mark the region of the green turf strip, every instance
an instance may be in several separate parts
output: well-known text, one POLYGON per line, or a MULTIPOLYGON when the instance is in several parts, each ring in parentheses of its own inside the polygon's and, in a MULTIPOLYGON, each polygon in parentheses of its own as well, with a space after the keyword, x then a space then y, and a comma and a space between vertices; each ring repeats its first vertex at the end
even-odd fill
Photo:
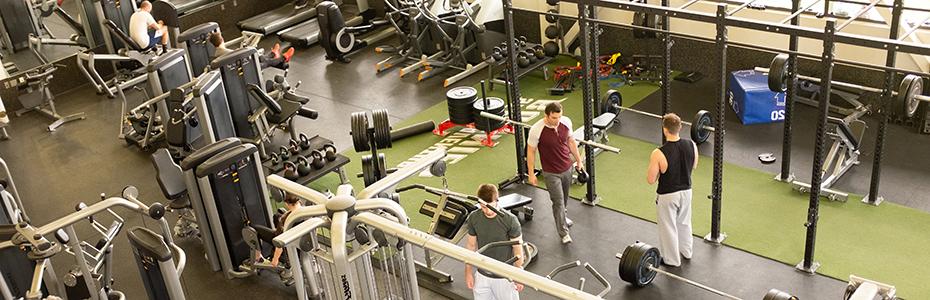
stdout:
MULTIPOLYGON (((930 290, 927 286, 930 273, 930 214, 887 202, 877 207, 860 204, 860 196, 852 196, 847 203, 821 201, 815 260, 824 264, 817 272, 845 281, 852 274, 896 285, 901 296, 913 299, 930 299, 930 290)), ((772 180, 775 175, 727 163, 724 168, 722 228, 729 235, 724 244, 793 265, 802 260, 804 246, 808 195, 793 191, 789 185, 772 180)), ((655 146, 649 143, 626 137, 611 135, 609 144, 623 148, 622 156, 604 152, 597 159, 598 194, 603 198, 601 206, 646 220, 655 222, 654 187, 645 184, 645 170, 649 155, 655 146)), ((451 190, 472 193, 480 183, 494 183, 513 176, 516 169, 513 137, 508 135, 500 138, 495 148, 483 148, 449 166, 447 179, 451 190)), ((710 194, 712 158, 703 156, 694 174, 693 228, 697 236, 708 234, 710 227, 710 201, 705 196, 710 194)), ((563 103, 567 116, 574 120, 575 126, 581 126, 582 115, 580 81, 577 90, 564 96, 548 96, 546 91, 554 82, 542 80, 541 73, 535 72, 520 80, 520 87, 523 98, 557 100, 565 96, 563 103)), ((455 139, 423 134, 395 143, 393 148, 384 150, 389 166, 394 166, 441 141, 449 142, 455 139)), ((437 197, 421 192, 407 192, 402 195, 402 204, 410 217, 412 226, 421 229, 427 228, 428 220, 417 212, 422 200, 437 197)), ((447 118, 447 107, 444 101, 393 127, 397 128, 425 120, 434 120, 437 124, 447 118)), ((658 90, 656 86, 648 84, 619 87, 623 94, 625 106, 631 106, 658 90)), ((357 189, 363 185, 353 174, 360 172, 360 154, 348 149, 342 153, 353 159, 346 169, 357 189)), ((317 189, 335 189, 338 177, 330 175, 310 185, 317 189)), ((435 178, 413 178, 407 182, 439 186, 442 182, 435 178)), ((601 91, 616 87, 616 79, 601 81, 601 91)), ((574 186, 571 195, 578 198, 584 197, 584 187, 574 186)), ((503 97, 504 89, 499 86, 488 95, 503 97)), ((569 59, 561 58, 553 65, 575 65, 569 59)), ((536 199, 536 205, 548 205, 548 199, 536 199)), ((619 251, 624 245, 616 245, 603 251, 619 251)), ((825 295, 835 295, 841 291, 824 291, 825 295)), ((453 141, 452 145, 463 145, 457 141, 453 141)))

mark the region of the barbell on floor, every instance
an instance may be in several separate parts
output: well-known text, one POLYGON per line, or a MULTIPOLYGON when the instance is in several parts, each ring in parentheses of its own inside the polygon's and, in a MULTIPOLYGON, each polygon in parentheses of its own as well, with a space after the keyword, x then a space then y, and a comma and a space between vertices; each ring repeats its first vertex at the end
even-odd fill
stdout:
MULTIPOLYGON (((696 114, 692 122, 681 121, 682 123, 691 127, 691 137, 694 142, 698 144, 704 143, 709 139, 711 132, 716 132, 710 112, 703 110, 699 110, 696 114)), ((661 120, 663 116, 656 114, 622 106, 622 96, 619 91, 610 89, 606 92, 601 103, 601 113, 609 112, 618 115, 620 111, 627 111, 649 117, 656 118, 661 120)))
MULTIPOLYGON (((893 109, 909 118, 914 116, 919 106, 921 101, 930 102, 930 97, 922 95, 923 91, 923 78, 913 74, 908 74, 903 79, 897 91, 891 91, 893 96, 892 105, 893 109)), ((768 73, 768 81, 769 89, 774 92, 785 92, 787 89, 787 83, 789 78, 788 69, 789 54, 778 54, 772 61, 768 69, 758 67, 754 70, 764 73, 768 73)), ((831 84, 836 86, 881 94, 885 90, 881 89, 837 81, 831 81, 831 84)), ((819 78, 797 75, 797 78, 818 83, 822 83, 819 78)))
MULTIPOLYGON (((481 112, 480 115, 487 118, 504 122, 521 127, 527 128, 531 128, 532 125, 525 123, 512 120, 511 119, 496 115, 486 112, 481 112)), ((591 141, 579 139, 575 139, 578 143, 601 149, 610 152, 619 154, 621 150, 618 148, 603 144, 591 141)))
MULTIPOLYGON (((658 273, 730 299, 742 300, 740 298, 697 282, 678 275, 667 272, 656 267, 661 263, 661 257, 658 249, 648 244, 637 241, 631 245, 627 246, 622 253, 618 253, 616 256, 620 261, 618 268, 619 275, 621 279, 638 287, 643 287, 649 285, 658 273)), ((763 300, 797 300, 798 298, 788 293, 780 291, 776 289, 771 289, 764 295, 763 300)))

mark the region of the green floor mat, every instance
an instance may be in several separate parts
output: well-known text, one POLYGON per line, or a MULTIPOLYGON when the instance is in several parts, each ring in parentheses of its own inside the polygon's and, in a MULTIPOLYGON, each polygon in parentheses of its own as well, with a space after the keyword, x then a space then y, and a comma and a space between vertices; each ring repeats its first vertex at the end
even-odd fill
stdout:
MULTIPOLYGON (((901 296, 913 299, 930 299, 930 288, 925 287, 930 274, 930 233, 930 214, 887 202, 877 208, 861 204, 856 197, 851 197, 848 203, 822 202, 815 260, 824 264, 817 272, 845 281, 852 274, 896 285, 901 296)), ((793 265, 803 258, 808 195, 795 192, 788 185, 772 180, 775 175, 726 163, 724 169, 722 229, 728 236, 724 244, 793 265)), ((450 163, 447 176, 450 189, 473 194, 479 184, 500 181, 515 175, 514 140, 510 135, 500 136, 494 148, 476 146, 471 133, 458 133, 442 137, 426 134, 409 138, 395 143, 393 148, 385 150, 388 166, 395 166, 439 143, 450 148, 450 163)), ((622 155, 603 153, 597 159, 598 194, 603 198, 601 206, 650 221, 655 221, 654 187, 645 183, 645 171, 649 154, 656 145, 612 134, 610 145, 622 148, 622 155)), ((580 81, 574 92, 561 96, 550 96, 545 92, 554 82, 543 80, 541 72, 534 72, 521 79, 520 86, 525 104, 531 105, 540 99, 562 100, 567 115, 580 127, 582 118, 580 81)), ((695 235, 702 236, 710 231, 710 201, 705 197, 710 193, 712 158, 702 156, 694 175, 693 227, 695 235)), ((657 86, 645 83, 621 86, 616 79, 601 82, 602 93, 608 89, 618 89, 624 94, 624 106, 631 106, 658 90, 657 86)), ((435 200, 435 196, 420 192, 407 192, 402 195, 402 204, 411 218, 411 226, 425 230, 429 221, 417 212, 424 198, 435 200)), ((446 103, 442 102, 392 127, 397 128, 426 120, 434 120, 437 124, 448 118, 446 103)), ((361 179, 355 176, 360 170, 360 154, 348 149, 343 153, 353 160, 345 169, 357 190, 362 187, 361 179)), ((319 190, 334 189, 338 182, 338 176, 330 175, 310 185, 319 190)), ((440 179, 417 177, 407 182, 437 186, 441 184, 440 179)), ((575 65, 569 58, 561 57, 552 65, 575 65)), ((581 198, 585 192, 582 186, 575 186, 572 191, 573 196, 581 198)), ((503 97, 504 89, 498 85, 489 95, 503 97)), ((541 110, 541 107, 526 107, 525 111, 541 110)), ((840 291, 824 291, 824 294, 835 294, 840 291)))

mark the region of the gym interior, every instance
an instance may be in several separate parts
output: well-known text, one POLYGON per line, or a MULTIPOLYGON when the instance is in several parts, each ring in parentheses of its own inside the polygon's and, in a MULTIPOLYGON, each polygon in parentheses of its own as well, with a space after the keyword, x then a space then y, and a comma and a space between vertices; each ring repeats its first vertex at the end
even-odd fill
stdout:
POLYGON ((738 299, 929 299, 930 264, 930 98, 922 85, 930 75, 930 2, 915 0, 326 0, 0 0, 0 199, 0 294, 5 299, 738 299), (686 176, 685 186, 661 193, 671 174, 686 176), (141 13, 153 17, 140 37, 134 20, 141 13), (485 183, 498 187, 498 196, 486 196, 485 183), (571 168, 549 172, 561 162, 571 168))

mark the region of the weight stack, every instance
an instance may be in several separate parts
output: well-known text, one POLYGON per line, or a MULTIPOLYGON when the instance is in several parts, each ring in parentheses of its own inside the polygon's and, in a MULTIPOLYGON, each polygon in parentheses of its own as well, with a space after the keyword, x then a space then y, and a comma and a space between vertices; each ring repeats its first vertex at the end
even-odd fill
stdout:
POLYGON ((485 99, 480 99, 474 102, 473 107, 475 128, 486 132, 490 132, 504 126, 504 122, 487 118, 480 115, 482 112, 486 112, 503 117, 505 110, 505 102, 501 98, 493 97, 488 97, 485 99), (489 103, 485 108, 485 101, 489 103))
POLYGON ((472 107, 477 97, 477 91, 474 87, 462 86, 449 89, 446 94, 449 117, 450 121, 455 124, 469 124, 475 121, 472 107))

